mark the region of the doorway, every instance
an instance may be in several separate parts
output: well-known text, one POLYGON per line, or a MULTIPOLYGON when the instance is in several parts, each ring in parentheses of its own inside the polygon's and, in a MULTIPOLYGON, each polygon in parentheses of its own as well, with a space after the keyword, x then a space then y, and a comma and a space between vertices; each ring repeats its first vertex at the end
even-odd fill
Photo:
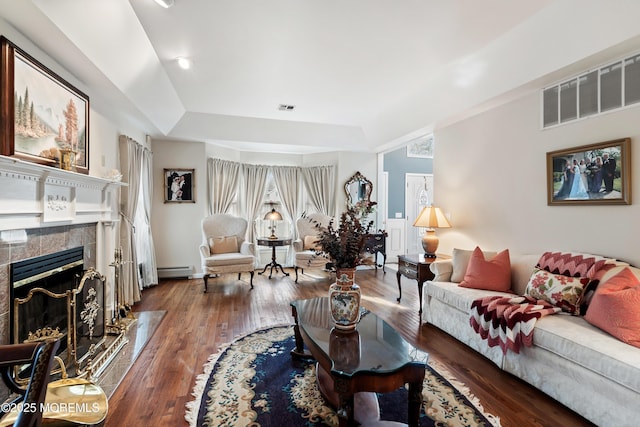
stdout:
POLYGON ((425 230, 423 227, 414 227, 413 224, 423 207, 430 205, 433 201, 433 174, 405 173, 405 233, 406 239, 405 254, 414 254, 423 252, 421 240, 425 230))

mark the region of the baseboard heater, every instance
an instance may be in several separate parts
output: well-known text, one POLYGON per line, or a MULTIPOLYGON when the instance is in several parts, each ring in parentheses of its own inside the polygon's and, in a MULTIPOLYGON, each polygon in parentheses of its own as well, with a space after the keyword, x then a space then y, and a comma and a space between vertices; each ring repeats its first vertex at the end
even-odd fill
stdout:
POLYGON ((164 278, 189 278, 193 273, 193 266, 181 266, 179 267, 162 267, 157 269, 158 277, 159 279, 164 278))

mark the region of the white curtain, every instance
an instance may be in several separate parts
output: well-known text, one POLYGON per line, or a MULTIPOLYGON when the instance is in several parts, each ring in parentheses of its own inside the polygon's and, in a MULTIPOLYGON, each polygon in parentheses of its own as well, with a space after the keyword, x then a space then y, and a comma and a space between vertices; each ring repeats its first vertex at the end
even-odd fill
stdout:
POLYGON ((141 282, 140 284, 142 288, 152 286, 158 284, 157 267, 155 253, 155 249, 150 222, 152 198, 153 192, 153 157, 152 153, 149 149, 144 148, 142 154, 141 192, 135 223, 136 250, 137 250, 136 256, 141 267, 141 282))
POLYGON ((256 236, 254 222, 261 208, 263 200, 269 168, 268 166, 254 165, 247 165, 242 165, 243 185, 240 199, 242 203, 242 207, 241 211, 249 223, 248 230, 247 241, 255 243, 256 236))
POLYGON ((232 204, 237 193, 239 183, 241 164, 239 163, 213 158, 209 158, 207 162, 207 194, 208 214, 221 213, 228 213, 229 209, 232 204))
POLYGON ((121 187, 121 207, 120 211, 122 218, 120 229, 120 245, 122 249, 123 258, 122 273, 120 279, 122 293, 119 297, 118 304, 126 304, 130 305, 141 300, 141 293, 138 278, 138 264, 135 247, 135 239, 133 222, 137 207, 141 178, 144 147, 122 134, 119 139, 120 157, 123 179, 129 185, 121 187))
MULTIPOLYGON (((301 169, 298 167, 274 166, 272 171, 276 185, 278 189, 284 210, 290 215, 293 232, 293 240, 297 239, 297 230, 295 226, 296 221, 302 213, 300 210, 301 188, 301 169)), ((286 265, 294 265, 295 261, 295 252, 289 248, 287 255, 286 265)))
POLYGON ((302 173, 309 198, 315 209, 320 213, 330 216, 335 216, 335 199, 334 195, 335 189, 335 166, 319 166, 317 167, 308 167, 302 168, 302 173))

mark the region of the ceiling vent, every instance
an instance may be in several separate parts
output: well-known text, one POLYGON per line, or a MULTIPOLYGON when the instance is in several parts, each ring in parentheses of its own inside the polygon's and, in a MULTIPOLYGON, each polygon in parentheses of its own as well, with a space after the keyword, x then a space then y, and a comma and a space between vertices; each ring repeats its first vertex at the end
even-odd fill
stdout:
POLYGON ((279 104, 278 110, 283 111, 291 111, 296 107, 293 105, 283 104, 279 104))

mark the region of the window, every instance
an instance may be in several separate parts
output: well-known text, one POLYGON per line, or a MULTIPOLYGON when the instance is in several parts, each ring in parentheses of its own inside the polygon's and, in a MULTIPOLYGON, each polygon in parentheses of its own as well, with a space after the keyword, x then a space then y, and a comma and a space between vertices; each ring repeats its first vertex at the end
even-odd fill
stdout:
POLYGON ((543 128, 549 127, 584 118, 640 103, 640 54, 635 54, 623 60, 620 60, 546 88, 542 89, 542 124, 543 128))
MULTIPOLYGON (((269 237, 272 233, 281 238, 291 238, 293 233, 292 230, 292 223, 288 215, 282 207, 281 198, 273 175, 270 171, 267 176, 265 191, 262 198, 262 208, 255 219, 256 236, 260 238, 269 237), (273 209, 280 213, 283 219, 282 221, 272 221, 264 219, 265 215, 273 209)), ((271 260, 272 248, 260 246, 258 246, 257 254, 260 264, 266 264, 271 260)), ((286 261, 289 249, 289 246, 276 247, 276 254, 277 262, 287 266, 286 261)))
POLYGON ((262 207, 255 219, 257 234, 258 237, 268 237, 271 233, 271 226, 275 227, 273 231, 279 237, 288 238, 292 236, 292 225, 288 213, 284 212, 281 201, 281 198, 273 174, 268 172, 265 192, 262 198, 262 207), (271 221, 263 219, 270 210, 274 209, 280 213, 283 218, 283 221, 271 221))
POLYGON ((568 82, 564 83, 560 86, 560 121, 563 122, 576 119, 577 117, 577 78, 568 82))
POLYGON ((629 105, 640 102, 640 54, 625 60, 625 67, 624 71, 625 75, 625 105, 629 105))
POLYGON ((554 86, 554 87, 544 90, 543 95, 543 126, 545 127, 558 124, 559 122, 559 104, 558 106, 559 86, 554 86))
POLYGON ((601 99, 600 106, 601 113, 602 112, 618 108, 622 106, 622 63, 617 63, 610 66, 602 68, 600 71, 601 99))
POLYGON ((579 101, 579 113, 580 117, 585 117, 599 113, 598 112, 598 74, 597 70, 579 77, 578 81, 579 85, 579 93, 578 97, 579 101))

